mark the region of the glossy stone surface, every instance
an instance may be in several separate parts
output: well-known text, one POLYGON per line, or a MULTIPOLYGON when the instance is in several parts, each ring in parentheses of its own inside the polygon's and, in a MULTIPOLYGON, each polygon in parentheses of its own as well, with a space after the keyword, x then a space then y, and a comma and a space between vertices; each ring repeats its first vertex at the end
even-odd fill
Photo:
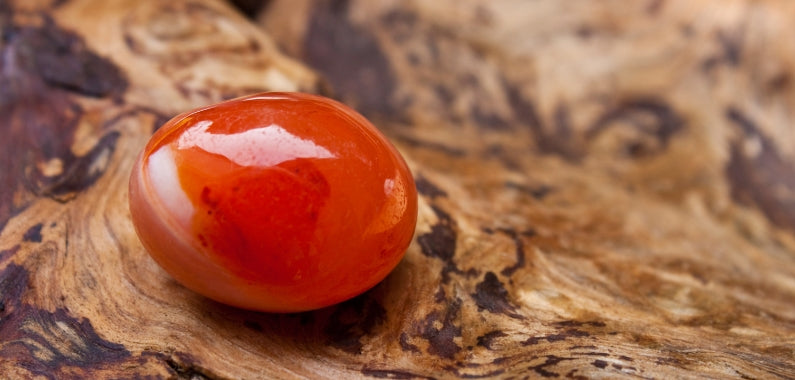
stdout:
POLYGON ((137 233, 153 258, 170 274, 187 287, 212 299, 239 307, 265 311, 290 312, 320 308, 356 296, 382 280, 400 261, 413 235, 417 214, 417 195, 412 175, 399 153, 366 119, 345 105, 323 97, 294 93, 266 93, 236 99, 177 116, 157 131, 137 160, 130 180, 130 209, 137 233))

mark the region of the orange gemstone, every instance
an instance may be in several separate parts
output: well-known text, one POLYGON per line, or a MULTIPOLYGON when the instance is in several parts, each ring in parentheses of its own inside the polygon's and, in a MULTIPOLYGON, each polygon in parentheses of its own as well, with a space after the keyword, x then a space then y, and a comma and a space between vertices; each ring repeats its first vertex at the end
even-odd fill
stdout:
POLYGON ((157 131, 139 157, 130 179, 130 209, 137 233, 152 257, 171 275, 188 288, 223 303, 260 311, 291 312, 320 308, 354 297, 378 283, 398 264, 411 240, 417 217, 417 193, 411 173, 397 150, 365 118, 341 103, 314 95, 291 93, 265 93, 228 101, 177 116, 157 131))

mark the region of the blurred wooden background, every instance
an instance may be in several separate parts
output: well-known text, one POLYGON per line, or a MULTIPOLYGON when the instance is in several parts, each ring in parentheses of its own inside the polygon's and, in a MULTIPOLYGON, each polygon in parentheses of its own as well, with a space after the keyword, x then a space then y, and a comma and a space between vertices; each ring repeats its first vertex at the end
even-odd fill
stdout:
POLYGON ((124 0, 0 0, 0 345, 1 378, 176 378, 180 379, 537 377, 678 378, 795 378, 795 38, 795 2, 784 0, 598 0, 273 1, 228 3, 211 0, 140 1, 124 0), (414 172, 421 195, 417 234, 401 265, 383 282, 359 298, 325 309, 291 316, 245 312, 211 302, 175 284, 146 254, 133 231, 127 207, 127 182, 132 162, 155 128, 176 113, 220 100, 265 90, 312 91, 341 99, 370 117, 403 153, 414 172))

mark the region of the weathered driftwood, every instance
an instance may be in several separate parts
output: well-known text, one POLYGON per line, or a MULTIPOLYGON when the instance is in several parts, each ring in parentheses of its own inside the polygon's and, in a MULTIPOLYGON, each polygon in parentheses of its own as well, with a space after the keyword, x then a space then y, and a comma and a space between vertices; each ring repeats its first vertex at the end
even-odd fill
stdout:
POLYGON ((784 1, 454 1, 271 1, 253 23, 225 4, 208 0, 148 1, 0 1, 0 249, 0 378, 114 378, 431 377, 688 377, 795 378, 795 92, 793 88, 795 3, 784 1), (154 128, 177 111, 263 89, 330 92, 366 113, 392 138, 415 172, 422 200, 416 238, 397 270, 369 293, 335 307, 295 315, 273 315, 243 311, 210 302, 176 284, 144 253, 128 218, 126 186, 132 162, 154 128), (278 53, 274 40, 297 62, 278 53))

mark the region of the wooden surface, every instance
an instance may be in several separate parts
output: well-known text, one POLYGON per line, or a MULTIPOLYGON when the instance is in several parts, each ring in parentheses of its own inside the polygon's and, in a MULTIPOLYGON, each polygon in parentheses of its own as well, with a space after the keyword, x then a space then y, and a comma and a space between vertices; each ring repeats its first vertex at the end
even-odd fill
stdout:
POLYGON ((180 379, 537 377, 674 378, 795 378, 795 42, 795 3, 786 0, 512 1, 273 1, 248 19, 226 3, 209 0, 142 1, 1 0, 0 5, 0 293, 0 369, 3 378, 176 378, 180 379), (326 309, 294 315, 270 315, 234 309, 208 301, 175 284, 144 252, 129 221, 126 186, 132 162, 154 129, 177 112, 227 98, 264 90, 297 90, 329 94, 351 104, 371 118, 401 150, 415 174, 421 195, 417 233, 401 265, 383 282, 359 298, 326 309))

